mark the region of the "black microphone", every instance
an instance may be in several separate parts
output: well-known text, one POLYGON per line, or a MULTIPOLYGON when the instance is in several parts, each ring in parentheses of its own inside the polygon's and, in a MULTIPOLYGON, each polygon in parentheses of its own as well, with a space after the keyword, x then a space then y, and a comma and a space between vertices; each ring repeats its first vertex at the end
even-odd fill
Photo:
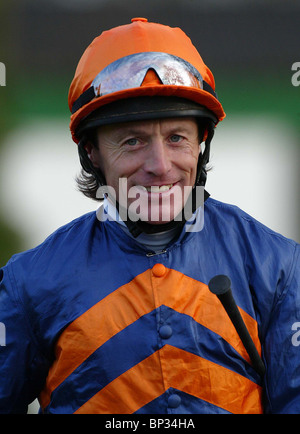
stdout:
POLYGON ((211 292, 216 295, 222 304, 235 328, 251 360, 254 368, 260 376, 264 377, 265 371, 265 367, 245 324, 239 311, 232 294, 231 287, 231 282, 228 276, 224 275, 217 275, 211 279, 208 285, 211 292))

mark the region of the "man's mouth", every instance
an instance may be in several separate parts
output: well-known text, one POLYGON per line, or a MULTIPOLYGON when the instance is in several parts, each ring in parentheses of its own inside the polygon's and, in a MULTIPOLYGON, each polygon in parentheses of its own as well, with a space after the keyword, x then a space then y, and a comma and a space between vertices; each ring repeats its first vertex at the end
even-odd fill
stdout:
POLYGON ((167 185, 163 185, 159 186, 157 185, 151 186, 140 186, 143 190, 152 193, 158 193, 165 192, 169 190, 173 187, 174 184, 165 184, 167 185))

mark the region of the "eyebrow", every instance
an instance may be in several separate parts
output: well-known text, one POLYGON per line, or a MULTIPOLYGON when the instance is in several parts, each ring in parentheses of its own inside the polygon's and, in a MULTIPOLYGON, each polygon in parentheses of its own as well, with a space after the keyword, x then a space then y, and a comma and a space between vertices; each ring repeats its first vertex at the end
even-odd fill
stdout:
MULTIPOLYGON (((117 128, 113 133, 113 135, 114 139, 119 140, 117 139, 122 139, 122 136, 127 135, 131 135, 135 136, 142 135, 150 135, 153 133, 147 133, 149 132, 145 131, 143 126, 133 126, 127 125, 129 126, 124 127, 123 126, 121 131, 117 128)), ((182 125, 174 125, 169 128, 168 132, 169 136, 171 134, 179 134, 177 135, 189 133, 189 128, 182 125)))

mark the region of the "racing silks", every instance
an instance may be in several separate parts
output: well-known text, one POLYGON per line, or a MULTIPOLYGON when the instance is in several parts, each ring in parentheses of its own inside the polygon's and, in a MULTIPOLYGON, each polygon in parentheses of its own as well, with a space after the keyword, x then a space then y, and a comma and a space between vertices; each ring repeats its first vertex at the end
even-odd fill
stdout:
POLYGON ((14 256, 0 272, 0 321, 5 325, 6 335, 5 346, 0 347, 0 412, 5 413, 26 412, 28 404, 38 396, 43 413, 156 413, 300 413, 299 348, 293 340, 293 325, 300 321, 299 264, 299 245, 273 232, 237 208, 209 198, 205 203, 204 228, 198 231, 183 230, 180 237, 159 254, 151 252, 125 233, 118 223, 110 221, 100 222, 94 212, 85 215, 59 229, 36 248, 14 256), (218 299, 208 288, 209 279, 218 274, 227 274, 232 282, 232 291, 243 319, 266 367, 264 379, 255 371, 236 331, 218 299))

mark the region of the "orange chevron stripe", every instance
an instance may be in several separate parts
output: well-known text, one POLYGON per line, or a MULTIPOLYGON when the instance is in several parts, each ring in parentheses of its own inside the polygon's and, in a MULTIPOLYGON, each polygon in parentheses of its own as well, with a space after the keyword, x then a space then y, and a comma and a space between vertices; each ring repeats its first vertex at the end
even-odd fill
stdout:
POLYGON ((159 358, 161 353, 156 352, 111 382, 75 412, 75 414, 128 414, 132 413, 165 392, 165 389, 163 384, 159 358))
POLYGON ((165 392, 168 388, 175 388, 226 410, 235 414, 262 414, 261 395, 261 388, 246 378, 212 362, 180 349, 167 345, 114 380, 96 394, 74 413, 79 414, 128 414, 133 413, 165 392))
MULTIPOLYGON (((163 304, 181 313, 189 315, 201 324, 224 338, 243 357, 249 362, 249 358, 232 324, 228 319, 227 315, 216 296, 210 293, 207 285, 190 278, 179 272, 171 269, 166 269, 166 273, 160 277, 155 276, 150 269, 137 276, 129 283, 117 289, 87 311, 68 326, 59 338, 56 348, 56 360, 50 369, 45 388, 40 396, 41 407, 46 407, 50 402, 51 393, 81 364, 98 348, 114 335, 144 315, 163 304)), ((259 351, 261 350, 258 338, 256 321, 240 309, 249 331, 259 351)))
MULTIPOLYGON (((245 359, 250 363, 250 359, 235 329, 220 302, 216 296, 210 292, 208 286, 185 275, 174 270, 168 270, 162 280, 158 279, 153 280, 153 290, 157 307, 163 304, 181 313, 189 315, 196 321, 222 337, 245 359)), ((240 313, 254 342, 259 353, 261 354, 261 345, 258 336, 257 322, 253 318, 240 308, 239 309, 240 313)))
POLYGON ((96 350, 109 339, 145 314, 152 311, 155 307, 153 297, 149 288, 151 284, 149 272, 145 272, 141 280, 137 278, 110 294, 79 317, 66 328, 58 340, 56 347, 56 356, 55 361, 51 367, 47 378, 46 385, 39 398, 40 403, 43 409, 50 403, 50 397, 52 392, 79 366, 96 350))

